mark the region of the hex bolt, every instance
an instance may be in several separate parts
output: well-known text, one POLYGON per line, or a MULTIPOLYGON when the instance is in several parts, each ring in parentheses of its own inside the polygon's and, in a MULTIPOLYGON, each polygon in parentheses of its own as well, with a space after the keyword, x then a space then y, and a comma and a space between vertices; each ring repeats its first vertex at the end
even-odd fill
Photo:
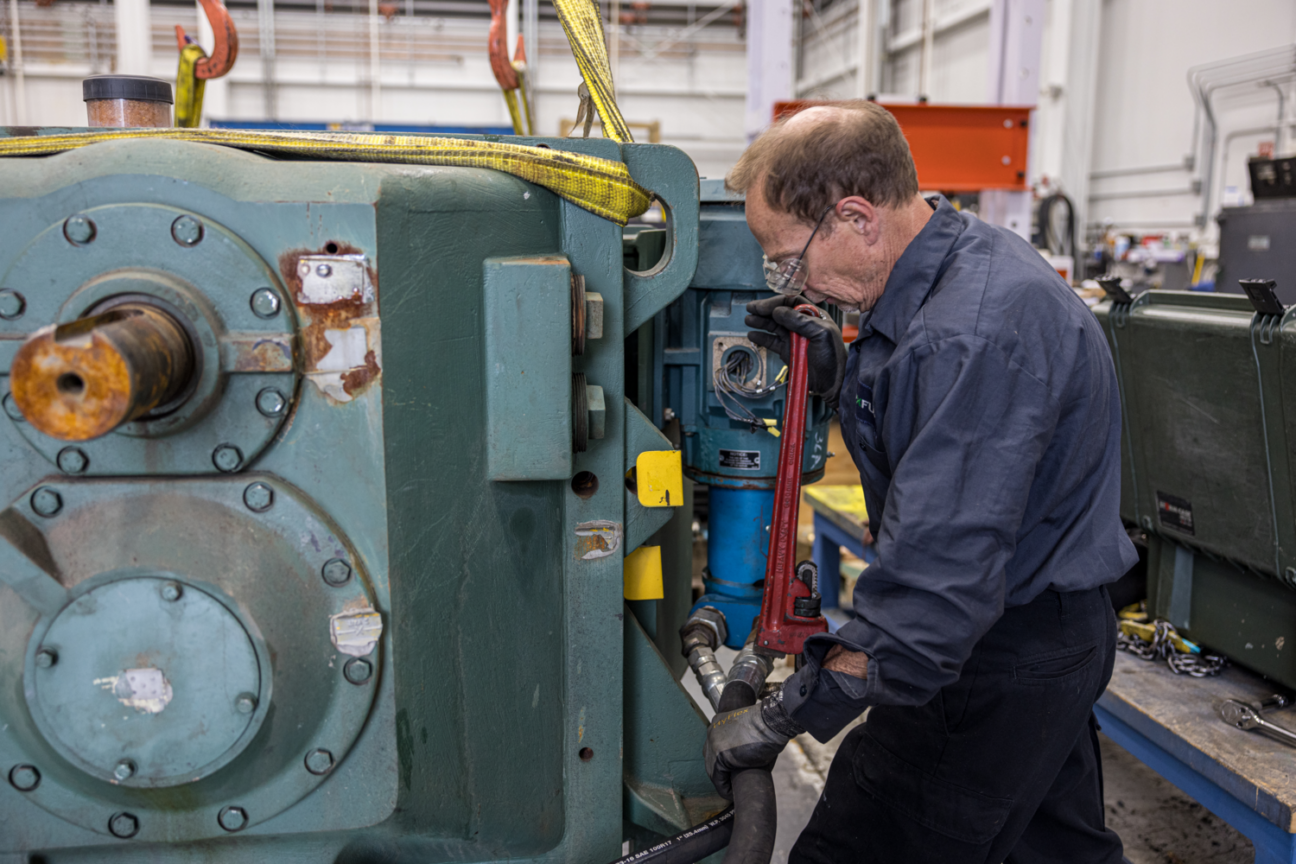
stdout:
POLYGON ((82 474, 88 469, 89 459, 83 450, 76 447, 66 447, 59 451, 56 460, 58 468, 66 474, 82 474))
POLYGON ((279 313, 281 302, 279 297, 271 288, 259 288, 251 296, 250 303, 252 311, 260 318, 267 319, 273 318, 279 313))
POLYGON ((256 405, 259 412, 268 417, 275 417, 281 415, 286 407, 287 400, 284 394, 276 388, 265 388, 259 392, 256 398, 256 405))
POLYGON ((46 517, 52 517, 62 510, 63 503, 60 494, 54 489, 47 487, 40 487, 33 492, 30 499, 31 508, 39 515, 46 517))
POLYGON ((119 782, 124 782, 136 774, 136 766, 134 762, 128 759, 123 759, 118 762, 114 768, 113 773, 113 777, 119 782))
POLYGON ((65 221, 63 230, 65 238, 70 242, 76 245, 84 245, 92 242, 96 235, 97 231, 95 224, 91 219, 81 213, 68 217, 65 221))
POLYGON ((241 830, 248 825, 247 813, 243 808, 235 806, 227 806, 219 811, 218 816, 218 822, 223 829, 230 832, 236 832, 241 830))
POLYGON ((230 444, 221 444, 214 449, 212 457, 213 463, 218 470, 224 473, 231 473, 236 471, 243 465, 243 455, 238 447, 230 444))
POLYGON ((350 683, 358 685, 365 684, 372 677, 373 667, 369 662, 360 658, 353 658, 344 665, 344 676, 350 683))
POLYGON ((257 706, 257 700, 253 694, 243 693, 236 698, 235 706, 238 713, 248 715, 254 712, 257 706))
POLYGON ((8 289, 0 289, 0 318, 11 320, 21 317, 25 309, 25 298, 21 293, 8 289))
POLYGON ((47 669, 52 667, 57 664, 58 658, 58 653, 54 650, 41 648, 36 654, 35 659, 35 663, 38 668, 47 669))
POLYGON ((264 512, 272 506, 274 497, 273 490, 263 482, 255 482, 246 487, 243 496, 244 501, 247 507, 255 512, 264 512))
POLYGON ((6 393, 3 399, 3 406, 5 414, 13 420, 21 423, 24 419, 23 415, 11 393, 6 393))
POLYGON ((328 584, 335 587, 342 586, 350 580, 352 573, 352 568, 346 561, 340 558, 332 558, 323 565, 322 574, 324 581, 328 584))
POLYGON ((183 589, 180 584, 172 581, 166 581, 160 589, 160 594, 163 600, 169 602, 175 602, 179 600, 183 594, 183 589))
POLYGON ((120 812, 113 815, 109 821, 109 831, 116 837, 123 839, 130 839, 138 834, 139 828, 139 821, 134 815, 126 812, 120 812))
POLYGON ((204 229, 200 220, 188 215, 178 217, 172 224, 171 232, 173 238, 180 246, 191 247, 196 245, 203 239, 204 229))
POLYGON ((37 788, 41 779, 40 773, 36 767, 28 764, 20 764, 13 767, 9 773, 9 782, 17 790, 23 792, 30 792, 37 788))
POLYGON ((328 278, 332 273, 332 266, 326 263, 321 263, 316 268, 317 275, 322 278, 328 278))
POLYGON ((332 753, 325 749, 315 749, 308 753, 305 758, 305 767, 311 774, 319 776, 329 773, 332 769, 334 765, 334 758, 332 753))

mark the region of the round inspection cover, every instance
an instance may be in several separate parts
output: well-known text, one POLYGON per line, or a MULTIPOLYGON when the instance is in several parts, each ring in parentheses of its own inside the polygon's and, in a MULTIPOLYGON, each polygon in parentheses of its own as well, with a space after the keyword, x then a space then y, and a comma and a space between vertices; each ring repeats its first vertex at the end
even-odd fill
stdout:
POLYGON ((47 667, 32 663, 28 698, 35 716, 53 744, 90 774, 127 786, 162 787, 197 781, 233 759, 251 738, 264 714, 247 709, 263 696, 263 670, 254 641, 226 602, 194 585, 160 574, 156 577, 121 578, 104 581, 82 594, 56 617, 41 641, 41 650, 52 651, 58 660, 47 667), (125 763, 131 771, 113 773, 125 763))

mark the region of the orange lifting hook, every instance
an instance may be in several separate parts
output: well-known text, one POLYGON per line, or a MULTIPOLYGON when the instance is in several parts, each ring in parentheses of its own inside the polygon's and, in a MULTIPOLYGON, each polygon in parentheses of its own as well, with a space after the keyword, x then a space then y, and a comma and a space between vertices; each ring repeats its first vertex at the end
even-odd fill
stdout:
MULTIPOLYGON (((228 10, 220 0, 199 0, 212 27, 214 38, 214 45, 211 54, 198 61, 195 66, 195 77, 199 79, 212 79, 221 77, 228 73, 234 64, 238 53, 238 35, 228 10)), ((178 47, 182 52, 186 45, 194 41, 185 34, 182 25, 175 25, 178 47)))

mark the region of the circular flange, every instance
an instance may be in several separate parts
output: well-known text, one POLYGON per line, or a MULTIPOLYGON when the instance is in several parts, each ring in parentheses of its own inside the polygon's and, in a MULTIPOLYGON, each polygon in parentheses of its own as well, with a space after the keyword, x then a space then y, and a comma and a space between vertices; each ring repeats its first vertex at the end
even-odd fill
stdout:
POLYGON ((26 663, 0 665, 0 771, 29 765, 41 779, 23 797, 64 820, 108 837, 114 814, 130 813, 139 823, 131 842, 179 842, 227 835, 219 813, 240 811, 249 829, 289 808, 339 771, 316 772, 323 757, 306 758, 321 749, 342 766, 370 715, 382 678, 387 639, 368 568, 331 520, 294 488, 269 474, 178 478, 161 485, 146 479, 48 478, 9 505, 27 524, 16 541, 58 561, 58 580, 70 592, 66 603, 43 614, 0 583, 0 655, 26 657, 26 663), (249 484, 269 489, 271 505, 258 512, 244 502, 249 484), (58 497, 62 507, 46 516, 33 509, 37 489, 58 497), (335 585, 320 574, 340 570, 339 560, 350 569, 351 577, 335 585), (347 671, 350 660, 368 670, 362 677, 347 671), (113 538, 112 542, 87 542, 86 537, 113 538))
POLYGON ((211 586, 201 587, 174 574, 125 572, 93 578, 79 586, 76 598, 32 638, 24 680, 29 709, 48 741, 67 759, 93 777, 133 787, 164 787, 191 783, 206 777, 236 757, 254 736, 267 712, 240 713, 238 698, 249 693, 263 705, 269 704, 271 669, 267 650, 244 623, 233 601, 211 586), (39 650, 57 650, 58 662, 41 668, 35 661, 39 650))
MULTIPOLYGON (((277 432, 291 410, 268 413, 258 408, 258 395, 270 387, 289 398, 296 392, 297 375, 293 356, 296 326, 291 304, 280 302, 269 319, 256 313, 249 299, 254 296, 286 297, 279 276, 250 246, 219 224, 176 208, 149 204, 117 204, 94 208, 78 215, 94 220, 94 242, 76 246, 66 239, 63 220, 49 227, 26 246, 0 281, 0 288, 20 291, 27 300, 22 316, 13 320, 0 318, 0 337, 22 337, 50 323, 66 323, 124 302, 148 302, 163 308, 185 328, 194 347, 198 369, 184 398, 102 437, 80 444, 88 458, 87 476, 214 473, 212 452, 223 443, 239 447, 243 467, 251 464, 277 432), (202 228, 202 241, 190 246, 174 241, 172 227, 181 218, 196 220, 202 228)), ((22 435, 52 463, 67 442, 47 436, 5 411, 22 435)))

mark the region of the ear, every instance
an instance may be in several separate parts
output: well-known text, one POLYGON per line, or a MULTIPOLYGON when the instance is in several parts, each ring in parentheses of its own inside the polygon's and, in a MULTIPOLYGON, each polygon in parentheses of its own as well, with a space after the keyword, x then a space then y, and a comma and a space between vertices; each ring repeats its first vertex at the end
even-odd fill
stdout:
POLYGON ((856 233, 870 245, 877 243, 880 238, 879 210, 872 203, 859 196, 852 196, 841 199, 836 205, 834 215, 837 222, 836 227, 856 233))

